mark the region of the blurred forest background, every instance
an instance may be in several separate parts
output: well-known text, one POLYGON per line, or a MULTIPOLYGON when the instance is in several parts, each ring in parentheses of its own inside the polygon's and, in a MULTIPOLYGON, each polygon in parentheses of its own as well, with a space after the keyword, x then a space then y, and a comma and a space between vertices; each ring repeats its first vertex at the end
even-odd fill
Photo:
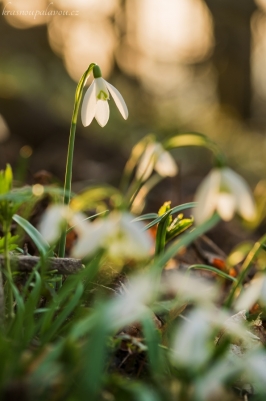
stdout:
MULTIPOLYGON (((179 132, 190 131, 202 132, 218 142, 228 156, 231 166, 244 175, 253 187, 260 178, 265 177, 266 119, 266 0, 53 0, 1 0, 0 8, 0 165, 2 169, 8 161, 16 169, 21 168, 16 177, 23 180, 23 170, 27 183, 33 183, 36 172, 43 169, 49 171, 59 182, 63 180, 70 122, 76 85, 80 77, 91 62, 96 62, 101 66, 104 78, 116 86, 126 100, 129 110, 128 122, 122 119, 112 100, 110 120, 105 128, 99 127, 95 121, 85 129, 79 120, 76 143, 73 175, 76 191, 88 184, 103 182, 118 184, 123 167, 133 145, 146 134, 154 133, 161 139, 179 132)), ((177 149, 176 156, 181 174, 175 181, 182 193, 182 184, 188 192, 193 192, 201 176, 210 169, 210 155, 206 150, 192 149, 177 149)))

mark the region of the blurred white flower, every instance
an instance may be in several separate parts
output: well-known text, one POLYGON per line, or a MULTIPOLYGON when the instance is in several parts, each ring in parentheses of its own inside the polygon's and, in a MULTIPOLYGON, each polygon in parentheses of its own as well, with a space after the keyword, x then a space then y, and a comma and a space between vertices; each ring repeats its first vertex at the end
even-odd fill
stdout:
POLYGON ((219 327, 220 331, 215 340, 216 346, 220 342, 222 337, 226 335, 230 335, 230 345, 228 349, 228 360, 233 361, 238 357, 244 356, 248 350, 257 348, 261 344, 259 338, 251 332, 247 330, 246 323, 245 311, 241 311, 233 316, 228 317, 228 313, 218 309, 209 304, 208 307, 204 306, 198 307, 190 312, 182 324, 177 328, 176 333, 173 339, 172 350, 173 348, 172 360, 175 365, 181 365, 195 369, 200 369, 202 365, 206 363, 208 359, 212 354, 212 345, 214 342, 214 334, 219 327))
POLYGON ((221 316, 218 310, 215 315, 213 310, 209 310, 202 308, 197 308, 192 311, 186 316, 186 320, 177 328, 172 344, 173 354, 171 355, 172 361, 174 365, 186 367, 192 369, 197 369, 205 364, 208 359, 210 358, 212 350, 214 325, 222 325, 222 313, 221 316))
POLYGON ((46 241, 50 244, 54 244, 59 238, 61 234, 65 224, 70 224, 71 226, 75 226, 75 230, 79 233, 84 231, 87 223, 85 220, 86 216, 80 213, 75 213, 67 206, 57 204, 59 205, 53 205, 48 207, 45 212, 41 220, 38 228, 40 232, 46 241))
POLYGON ((236 355, 241 357, 247 350, 256 347, 259 343, 260 339, 250 331, 248 331, 245 325, 246 321, 246 310, 242 310, 227 319, 224 323, 222 329, 216 338, 215 342, 217 345, 225 334, 230 334, 231 338, 230 343, 230 347, 229 351, 232 356, 236 355))
POLYGON ((132 223, 133 216, 128 213, 111 212, 109 216, 103 219, 98 219, 91 223, 87 222, 86 229, 80 233, 79 238, 72 251, 72 257, 83 258, 92 255, 98 248, 102 248, 106 249, 110 259, 118 260, 125 259, 142 259, 148 257, 153 244, 151 238, 147 232, 143 232, 143 227, 141 223, 137 222, 132 223))
POLYGON ((243 368, 243 362, 236 358, 235 357, 234 363, 229 362, 227 358, 217 358, 217 362, 212 364, 211 369, 207 369, 203 374, 198 375, 195 385, 195 392, 200 400, 208 401, 215 400, 224 400, 228 399, 228 393, 225 388, 224 384, 239 373, 243 368))
POLYGON ((265 306, 266 304, 266 278, 265 274, 258 273, 255 276, 242 292, 237 300, 235 307, 235 309, 239 310, 240 309, 247 309, 247 310, 251 309, 254 304, 259 301, 265 306))
POLYGON ((169 269, 170 270, 165 270, 162 279, 162 286, 163 290, 166 294, 170 292, 171 293, 177 295, 181 303, 194 302, 198 304, 209 304, 216 301, 219 296, 218 288, 214 284, 209 281, 197 276, 189 275, 185 273, 180 272, 169 269))
POLYGON ((169 152, 165 150, 161 144, 157 142, 153 142, 148 144, 145 150, 140 159, 136 172, 136 179, 144 181, 152 174, 153 169, 157 171, 158 174, 164 177, 167 176, 174 176, 178 173, 178 168, 174 159, 169 152))
POLYGON ((142 273, 134 277, 131 277, 127 285, 123 285, 123 291, 122 295, 117 295, 109 305, 108 318, 116 330, 130 323, 135 322, 147 314, 151 313, 149 306, 156 297, 157 293, 157 289, 154 283, 153 277, 150 273, 146 274, 142 272, 142 273))
POLYGON ((84 126, 88 126, 92 121, 94 116, 100 126, 103 127, 106 125, 109 119, 109 106, 108 102, 109 98, 109 91, 112 96, 116 104, 116 105, 124 119, 128 119, 128 110, 125 102, 122 96, 118 90, 112 85, 106 81, 102 78, 100 70, 98 66, 95 66, 93 70, 94 76, 95 78, 86 93, 83 100, 81 112, 81 116, 82 122, 84 126))
POLYGON ((222 168, 214 168, 207 176, 201 184, 198 189, 195 196, 195 200, 198 204, 194 212, 194 215, 196 224, 200 224, 211 217, 216 210, 223 220, 228 221, 233 218, 234 215, 237 211, 245 220, 253 220, 255 217, 255 205, 253 197, 249 188, 243 178, 228 167, 224 167, 222 168))
POLYGON ((253 352, 249 352, 246 357, 243 363, 247 377, 251 378, 251 383, 256 393, 257 392, 261 392, 265 394, 266 369, 266 355, 265 350, 261 348, 256 348, 253 352))

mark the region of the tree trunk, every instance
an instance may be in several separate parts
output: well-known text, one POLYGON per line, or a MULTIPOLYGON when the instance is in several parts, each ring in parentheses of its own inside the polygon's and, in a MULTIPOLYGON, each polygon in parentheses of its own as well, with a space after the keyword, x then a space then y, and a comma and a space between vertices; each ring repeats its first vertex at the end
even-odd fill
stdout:
POLYGON ((246 119, 250 118, 251 88, 251 76, 250 59, 251 37, 250 22, 252 14, 256 10, 256 6, 253 0, 204 0, 212 13, 214 24, 214 32, 216 41, 216 45, 213 56, 213 61, 218 73, 218 89, 221 105, 226 107, 241 118, 246 119))

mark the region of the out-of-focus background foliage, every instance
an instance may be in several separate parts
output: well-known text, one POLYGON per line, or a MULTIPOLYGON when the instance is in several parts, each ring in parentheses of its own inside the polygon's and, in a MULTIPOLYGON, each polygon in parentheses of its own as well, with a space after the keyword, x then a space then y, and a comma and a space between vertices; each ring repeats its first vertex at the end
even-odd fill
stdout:
MULTIPOLYGON (((129 110, 129 120, 124 122, 112 100, 110 120, 105 128, 100 128, 95 121, 85 129, 79 119, 74 164, 74 180, 82 185, 97 182, 117 183, 123 166, 134 143, 146 134, 153 132, 160 138, 183 131, 195 131, 204 133, 215 139, 227 153, 230 163, 254 185, 261 177, 265 176, 266 122, 266 0, 54 0, 1 0, 0 6, 0 164, 2 169, 8 161, 15 167, 26 168, 28 182, 33 182, 35 173, 43 168, 63 181, 69 129, 76 83, 89 64, 94 61, 101 66, 104 77, 119 89, 127 102, 129 110)), ((200 174, 206 173, 210 167, 210 158, 207 151, 196 149, 181 149, 175 152, 181 174, 187 176, 187 186, 194 190, 200 174)))

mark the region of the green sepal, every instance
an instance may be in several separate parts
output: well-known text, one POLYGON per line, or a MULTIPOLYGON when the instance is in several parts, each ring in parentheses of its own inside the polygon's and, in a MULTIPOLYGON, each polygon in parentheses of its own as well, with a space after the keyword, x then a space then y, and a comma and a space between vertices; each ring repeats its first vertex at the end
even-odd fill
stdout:
POLYGON ((94 65, 93 70, 93 74, 94 78, 98 78, 102 77, 102 75, 100 67, 98 65, 94 65))

